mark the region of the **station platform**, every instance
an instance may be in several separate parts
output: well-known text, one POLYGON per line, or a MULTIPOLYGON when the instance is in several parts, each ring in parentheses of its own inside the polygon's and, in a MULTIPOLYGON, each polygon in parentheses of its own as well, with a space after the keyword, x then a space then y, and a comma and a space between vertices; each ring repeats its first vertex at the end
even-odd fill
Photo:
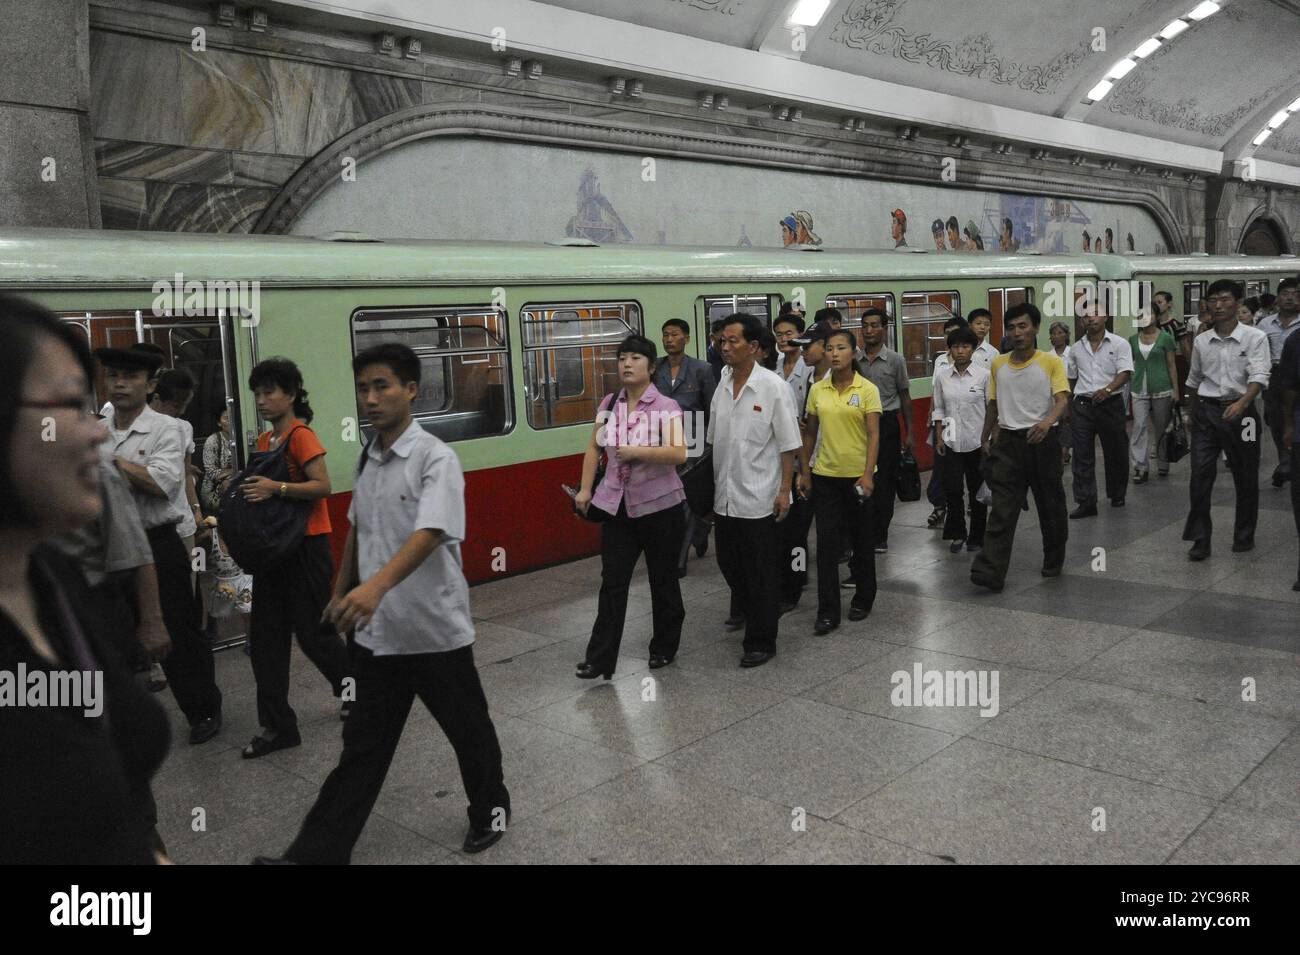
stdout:
MULTIPOLYGON (((630 597, 622 660, 612 683, 575 679, 596 608, 600 560, 592 558, 478 586, 470 591, 478 632, 475 654, 502 746, 514 822, 500 843, 472 859, 458 852, 466 828, 465 801, 453 752, 418 701, 353 862, 398 864, 607 863, 1298 863, 1300 852, 1300 593, 1293 592, 1298 547, 1287 490, 1266 481, 1275 456, 1266 448, 1256 550, 1230 554, 1232 478, 1221 470, 1216 491, 1214 554, 1202 564, 1189 563, 1180 533, 1187 508, 1187 463, 1128 491, 1127 507, 1071 523, 1065 574, 1044 580, 1035 513, 1023 512, 1007 589, 994 595, 968 583, 969 554, 953 555, 926 522, 928 503, 899 504, 887 555, 877 556, 881 592, 870 617, 815 637, 815 583, 781 623, 777 657, 759 669, 739 669, 740 634, 726 632, 727 591, 711 549, 682 582, 687 615, 681 652, 673 666, 649 671, 650 598, 643 567, 630 597), (983 717, 978 707, 895 706, 893 676, 923 670, 997 672, 998 713, 983 717)), ((225 696, 225 725, 217 740, 192 747, 169 690, 158 695, 173 717, 174 747, 154 782, 162 835, 175 863, 241 863, 286 849, 341 750, 341 724, 326 682, 294 647, 292 694, 304 741, 301 747, 245 762, 238 751, 258 731, 250 661, 237 648, 217 655, 217 678, 225 696)))

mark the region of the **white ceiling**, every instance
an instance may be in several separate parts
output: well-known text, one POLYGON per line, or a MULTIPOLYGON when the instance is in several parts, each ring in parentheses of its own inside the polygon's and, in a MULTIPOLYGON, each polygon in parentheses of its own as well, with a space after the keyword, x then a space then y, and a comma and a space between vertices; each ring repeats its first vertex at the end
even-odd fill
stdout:
POLYGON ((494 26, 505 26, 513 48, 573 67, 647 77, 647 93, 653 93, 655 76, 676 93, 688 86, 750 95, 749 104, 773 100, 803 105, 809 117, 835 119, 844 114, 997 138, 1071 152, 1080 151, 1211 174, 1247 155, 1260 159, 1260 178, 1300 186, 1300 113, 1258 150, 1249 143, 1278 108, 1300 96, 1300 4, 1294 0, 1232 0, 1145 59, 1102 101, 1088 106, 1084 94, 1120 59, 1174 18, 1189 12, 1199 0, 836 0, 819 24, 807 30, 805 48, 797 51, 785 23, 795 0, 475 0, 471 3, 439 0, 280 0, 286 5, 402 26, 466 40, 489 40, 494 26))

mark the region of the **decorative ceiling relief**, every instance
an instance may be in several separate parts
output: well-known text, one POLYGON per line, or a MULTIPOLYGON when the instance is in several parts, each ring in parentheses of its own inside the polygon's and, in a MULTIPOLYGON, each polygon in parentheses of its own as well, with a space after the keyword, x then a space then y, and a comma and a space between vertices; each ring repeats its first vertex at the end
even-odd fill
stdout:
POLYGON ((989 34, 968 35, 956 41, 937 38, 930 33, 910 31, 894 21, 910 0, 853 0, 829 35, 829 40, 849 48, 892 57, 918 64, 1039 94, 1051 93, 1090 51, 1089 43, 1084 41, 1059 54, 1046 64, 1033 65, 1015 62, 999 55, 989 34))
POLYGON ((688 6, 697 10, 717 13, 723 15, 735 15, 744 5, 747 0, 666 0, 671 4, 688 6))
MULTIPOLYGON (((1162 63, 1175 51, 1175 46, 1167 45, 1154 54, 1117 87, 1103 103, 1107 111, 1162 126, 1176 128, 1215 138, 1225 137, 1242 121, 1280 90, 1280 85, 1273 86, 1240 103, 1230 111, 1219 113, 1205 113, 1199 108, 1197 95, 1190 95, 1171 103, 1162 101, 1149 94, 1150 87, 1160 84, 1162 63)), ((1180 65, 1172 61, 1163 65, 1177 71, 1180 65)))

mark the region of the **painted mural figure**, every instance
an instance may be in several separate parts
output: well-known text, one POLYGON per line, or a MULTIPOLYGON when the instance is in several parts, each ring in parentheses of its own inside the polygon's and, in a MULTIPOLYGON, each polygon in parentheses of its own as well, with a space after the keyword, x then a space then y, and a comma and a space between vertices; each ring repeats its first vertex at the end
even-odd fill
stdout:
POLYGON ((968 251, 983 251, 983 243, 977 224, 972 220, 968 220, 964 229, 965 240, 962 245, 963 250, 968 251))
POLYGON ((1104 232, 1104 238, 1105 242, 1104 251, 1107 253, 1114 253, 1114 234, 1112 229, 1107 227, 1104 232))
POLYGON ((1087 253, 1091 251, 1091 237, 1090 232, 1085 228, 1082 233, 1082 252, 1087 253))
POLYGON ((906 237, 907 221, 905 213, 900 209, 895 208, 891 215, 891 236, 894 240, 894 248, 907 247, 906 237))
POLYGON ((1100 253, 1103 251, 1102 246, 1102 240, 1101 236, 1094 237, 1094 242, 1093 253, 1100 253))
POLYGON ((818 246, 822 244, 822 240, 813 230, 813 217, 807 210, 799 210, 781 219, 780 223, 782 230, 782 240, 784 246, 797 245, 809 245, 818 246))
POLYGON ((1008 217, 1002 218, 1002 228, 999 240, 999 250, 1005 252, 1014 252, 1019 249, 1020 245, 1019 241, 1014 238, 1014 229, 1012 220, 1008 217))
POLYGON ((936 218, 931 225, 932 235, 935 245, 937 251, 946 251, 946 246, 944 240, 944 221, 940 218, 936 218))
POLYGON ((960 226, 956 216, 951 216, 946 220, 947 243, 950 250, 955 251, 959 251, 963 248, 960 236, 960 226))

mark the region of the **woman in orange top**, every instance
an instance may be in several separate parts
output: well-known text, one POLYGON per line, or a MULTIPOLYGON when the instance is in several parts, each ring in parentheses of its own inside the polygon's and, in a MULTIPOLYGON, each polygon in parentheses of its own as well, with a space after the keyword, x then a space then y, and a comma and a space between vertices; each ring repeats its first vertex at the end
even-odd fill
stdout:
POLYGON ((242 751, 243 758, 253 758, 301 744, 295 713, 288 701, 291 642, 294 633, 303 652, 330 682, 336 696, 341 696, 345 679, 352 675, 347 647, 331 627, 319 625, 329 598, 334 569, 329 540, 331 527, 326 504, 331 488, 324 457, 326 450, 307 424, 313 418, 300 371, 292 361, 278 357, 259 362, 248 379, 260 416, 272 426, 257 439, 258 452, 276 449, 285 440, 290 482, 281 485, 265 477, 248 478, 243 485, 244 497, 251 501, 265 501, 273 495, 311 502, 302 545, 274 566, 254 575, 250 630, 250 655, 256 683, 258 718, 263 731, 242 751))

